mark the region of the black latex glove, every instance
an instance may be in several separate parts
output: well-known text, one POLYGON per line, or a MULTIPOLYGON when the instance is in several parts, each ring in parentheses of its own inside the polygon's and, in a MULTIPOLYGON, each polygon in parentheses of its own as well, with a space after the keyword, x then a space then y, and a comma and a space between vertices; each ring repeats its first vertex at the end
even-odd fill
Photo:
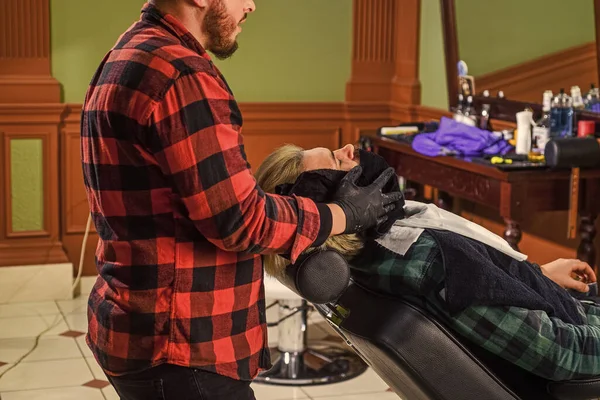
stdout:
POLYGON ((346 227, 345 234, 358 233, 382 223, 388 218, 387 214, 395 209, 395 203, 402 199, 402 192, 383 194, 382 189, 388 181, 395 173, 393 168, 386 169, 373 183, 368 186, 362 187, 357 186, 356 183, 362 172, 362 166, 357 166, 350 171, 341 181, 333 198, 333 203, 338 204, 342 209, 346 216, 346 227))

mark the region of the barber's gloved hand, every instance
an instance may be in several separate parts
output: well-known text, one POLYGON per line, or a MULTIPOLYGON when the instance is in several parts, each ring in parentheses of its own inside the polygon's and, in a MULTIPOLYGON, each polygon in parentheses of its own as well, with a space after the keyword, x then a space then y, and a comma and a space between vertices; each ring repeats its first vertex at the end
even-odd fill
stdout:
POLYGON ((395 173, 393 168, 386 169, 371 185, 364 187, 357 186, 356 183, 362 172, 362 166, 357 166, 350 171, 341 181, 333 198, 333 203, 338 204, 344 212, 346 216, 346 225, 345 234, 358 233, 384 222, 388 218, 387 214, 395 209, 395 203, 402 199, 403 195, 399 192, 395 193, 383 194, 382 189, 388 181, 395 173))

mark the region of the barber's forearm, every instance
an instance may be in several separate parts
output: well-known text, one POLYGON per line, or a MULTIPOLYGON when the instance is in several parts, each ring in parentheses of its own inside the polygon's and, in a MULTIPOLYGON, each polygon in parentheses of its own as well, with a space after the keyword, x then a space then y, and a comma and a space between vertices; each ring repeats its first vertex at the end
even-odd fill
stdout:
POLYGON ((341 234, 345 231, 346 227, 346 218, 345 214, 339 205, 335 204, 327 204, 331 212, 332 216, 332 230, 330 236, 333 236, 341 234))

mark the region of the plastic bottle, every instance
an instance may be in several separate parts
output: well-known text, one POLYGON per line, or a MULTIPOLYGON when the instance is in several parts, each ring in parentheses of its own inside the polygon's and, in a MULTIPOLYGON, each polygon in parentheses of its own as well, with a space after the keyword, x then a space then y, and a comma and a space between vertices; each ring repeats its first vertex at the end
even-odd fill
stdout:
POLYGON ((574 113, 572 103, 572 98, 566 94, 563 88, 561 88, 560 93, 553 98, 552 102, 552 106, 550 114, 551 118, 551 125, 550 138, 553 139, 573 136, 573 115, 574 113))
POLYGON ((536 122, 536 126, 533 128, 532 141, 532 151, 536 153, 543 154, 546 144, 550 140, 551 120, 551 113, 553 93, 549 90, 544 92, 543 99, 543 113, 541 118, 536 122))

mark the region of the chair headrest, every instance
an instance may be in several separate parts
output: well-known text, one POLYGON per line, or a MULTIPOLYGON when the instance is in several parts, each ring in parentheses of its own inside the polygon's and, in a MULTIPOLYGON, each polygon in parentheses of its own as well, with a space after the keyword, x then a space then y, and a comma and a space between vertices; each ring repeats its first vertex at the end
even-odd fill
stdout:
POLYGON ((335 301, 342 295, 348 286, 350 281, 350 269, 348 264, 342 255, 333 250, 320 250, 311 253, 286 268, 285 275, 278 278, 282 283, 304 299, 315 304, 323 304, 335 301))

